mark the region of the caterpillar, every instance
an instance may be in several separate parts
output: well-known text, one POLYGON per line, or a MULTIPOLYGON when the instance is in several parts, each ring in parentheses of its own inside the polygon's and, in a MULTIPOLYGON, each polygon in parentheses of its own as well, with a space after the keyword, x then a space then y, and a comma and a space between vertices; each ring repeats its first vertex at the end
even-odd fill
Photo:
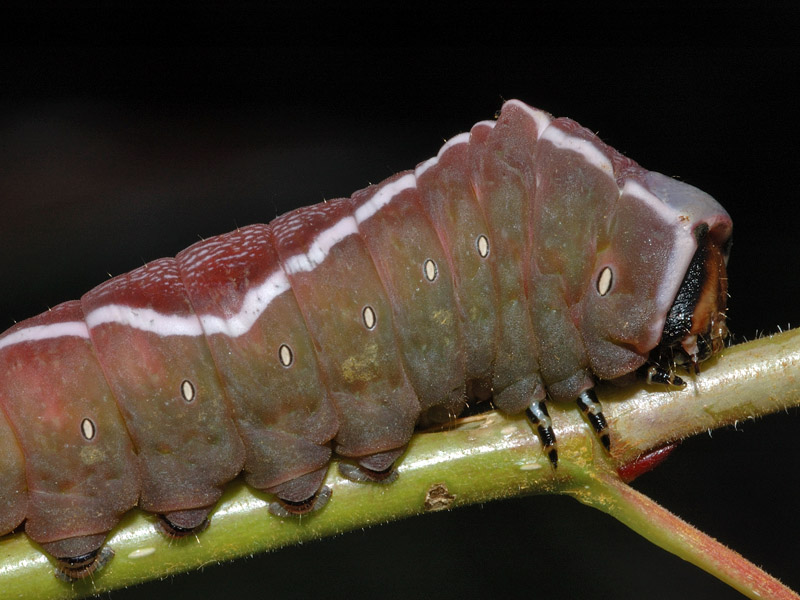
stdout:
POLYGON ((606 449, 612 441, 593 387, 598 379, 621 380, 642 369, 650 381, 679 385, 675 364, 693 367, 721 348, 724 337, 731 218, 714 199, 694 187, 640 167, 576 124, 513 100, 505 103, 496 121, 483 121, 445 143, 436 157, 347 197, 292 211, 273 220, 200 241, 172 258, 160 259, 99 285, 82 297, 11 327, 0 341, 0 536, 20 526, 53 557, 64 579, 85 578, 109 558, 103 542, 124 513, 135 506, 159 515, 168 535, 185 535, 202 529, 225 484, 243 471, 247 484, 276 496, 269 510, 286 517, 320 508, 331 495, 322 482, 333 453, 353 460, 341 466, 350 479, 392 481, 395 465, 418 423, 446 421, 461 412, 469 400, 490 400, 504 413, 527 413, 551 462, 557 468, 557 439, 547 412, 547 401, 577 403, 606 449))

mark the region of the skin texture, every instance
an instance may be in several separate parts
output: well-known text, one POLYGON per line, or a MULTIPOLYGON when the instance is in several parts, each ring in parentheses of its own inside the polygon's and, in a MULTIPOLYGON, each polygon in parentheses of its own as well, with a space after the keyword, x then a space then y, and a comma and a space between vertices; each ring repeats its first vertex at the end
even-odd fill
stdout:
MULTIPOLYGON (((285 293, 274 299, 273 310, 281 319, 260 318, 245 334, 234 336, 220 332, 206 335, 222 385, 226 390, 238 431, 247 453, 244 468, 247 482, 255 488, 267 489, 324 467, 332 454, 327 444, 337 430, 338 421, 326 389, 322 382, 312 343, 294 295, 285 293), (281 344, 291 349, 291 370, 279 361, 281 344)), ((200 242, 181 252, 177 258, 183 274, 183 281, 197 311, 223 319, 230 318, 239 311, 249 288, 245 282, 264 280, 280 268, 278 256, 274 248, 272 229, 266 225, 255 225, 232 233, 200 242), (247 248, 247 253, 233 252, 235 248, 247 248)))
MULTIPOLYGON (((593 385, 593 377, 618 378, 643 364, 659 339, 664 320, 697 245, 695 230, 704 224, 721 244, 730 233, 730 218, 711 198, 688 185, 656 177, 616 154, 580 126, 512 101, 506 104, 497 123, 483 122, 439 156, 444 170, 450 152, 457 152, 449 173, 459 173, 467 220, 434 182, 428 195, 425 176, 432 177, 438 160, 345 198, 294 211, 271 223, 198 243, 175 259, 160 260, 99 286, 52 318, 58 327, 36 341, 19 334, 39 322, 23 322, 1 338, 2 381, 13 380, 17 395, 1 394, 0 405, 19 440, 25 463, 46 465, 62 444, 75 449, 61 454, 59 473, 68 472, 88 490, 77 517, 72 506, 49 509, 37 534, 36 501, 28 503, 28 532, 34 540, 47 543, 73 538, 67 557, 94 550, 119 517, 138 501, 143 508, 168 515, 202 514, 213 506, 223 485, 245 467, 250 484, 296 502, 315 493, 332 449, 376 471, 389 467, 407 442, 424 410, 440 418, 460 412, 466 387, 494 388, 496 407, 513 414, 548 395, 558 401, 570 401, 593 385), (33 376, 15 377, 14 370, 31 363, 40 378, 53 383, 69 377, 76 368, 59 359, 81 350, 81 365, 103 375, 87 387, 110 406, 105 418, 114 421, 114 401, 118 410, 113 432, 123 449, 104 456, 103 466, 126 476, 108 479, 125 487, 125 495, 110 491, 86 454, 110 434, 88 399, 85 409, 54 416, 60 422, 26 442, 26 417, 22 415, 33 376), (269 396, 259 384, 258 369, 287 370, 279 391, 269 396), (607 266, 614 271, 614 286, 599 294, 596 279, 607 266), (254 368, 253 383, 243 391, 237 369, 254 368), (266 345, 231 341, 259 330, 266 345), (78 437, 87 418, 98 428, 97 435, 78 437), (84 336, 65 331, 84 320, 88 326, 84 336), (206 283, 198 264, 213 255, 206 283), (473 290, 471 272, 486 279, 485 287, 473 290), (479 335, 480 348, 468 355, 471 333, 479 335), (250 273, 243 255, 262 261, 250 273), (225 364, 235 347, 243 360, 225 364), (470 300, 475 293, 490 297, 489 303, 470 300), (91 518, 94 505, 102 506, 102 518, 91 518), (272 324, 286 329, 276 337, 272 324), (252 296, 258 308, 248 313, 252 296)), ((45 483, 64 484, 29 467, 25 475, 31 500, 45 483)), ((56 412, 70 403, 66 388, 58 388, 56 412)), ((11 501, 15 521, 22 515, 22 498, 11 501)), ((20 456, 15 454, 13 473, 20 473, 20 456)))

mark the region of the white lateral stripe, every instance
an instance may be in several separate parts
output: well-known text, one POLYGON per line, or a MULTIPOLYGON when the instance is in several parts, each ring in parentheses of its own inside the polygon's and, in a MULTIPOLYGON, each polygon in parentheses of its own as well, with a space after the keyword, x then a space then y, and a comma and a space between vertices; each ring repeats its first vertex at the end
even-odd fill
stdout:
MULTIPOLYGON (((248 291, 239 312, 227 319, 212 315, 186 316, 166 315, 150 309, 138 309, 123 305, 109 305, 98 308, 87 315, 86 323, 91 327, 96 327, 104 323, 118 323, 162 336, 180 335, 187 336, 222 334, 236 338, 249 330, 276 297, 288 290, 290 286, 285 273, 281 270, 273 273, 259 286, 248 291)), ((363 222, 375 214, 400 192, 415 186, 415 176, 408 174, 382 188, 356 211, 360 218, 346 217, 319 233, 310 246, 308 252, 293 256, 287 262, 287 270, 291 273, 310 271, 323 262, 335 244, 358 231, 356 221, 363 222)), ((79 322, 70 322, 43 326, 38 326, 19 331, 0 340, 0 349, 21 342, 67 336, 89 337, 86 324, 79 322)), ((627 180, 623 192, 634 196, 646 203, 664 220, 674 224, 677 220, 678 214, 667 206, 635 180, 627 180)), ((675 256, 672 261, 679 263, 683 257, 675 256)), ((677 255, 686 251, 676 250, 677 255)))
POLYGON ((237 337, 247 333, 273 300, 290 288, 288 280, 283 270, 274 271, 260 286, 249 290, 245 296, 242 306, 238 313, 229 319, 225 319, 211 315, 200 315, 200 321, 207 335, 221 333, 231 337, 237 337))
MULTIPOLYGON (((89 338, 88 328, 94 328, 107 323, 116 323, 161 336, 192 336, 222 334, 232 337, 237 337, 248 332, 275 298, 289 289, 289 282, 283 269, 274 272, 260 285, 248 291, 238 313, 227 319, 212 315, 191 315, 183 316, 164 314, 148 308, 136 308, 119 304, 110 304, 91 311, 86 317, 86 322, 69 322, 23 329, 0 340, 0 349, 22 342, 70 336, 89 338)), ((370 218, 402 191, 416 187, 416 178, 412 172, 387 185, 382 187, 356 211, 355 216, 346 217, 319 233, 314 239, 307 252, 290 257, 286 262, 286 272, 291 273, 310 271, 323 262, 335 245, 347 237, 358 232, 357 222, 362 222, 370 218)))
POLYGON ((512 104, 523 110, 525 112, 534 120, 537 126, 538 138, 540 140, 544 132, 547 129, 551 122, 551 118, 543 111, 534 108, 518 100, 510 100, 505 103, 508 104, 512 104))
POLYGON ((19 330, 0 339, 0 349, 20 343, 31 341, 35 341, 63 337, 77 337, 87 339, 89 338, 89 332, 86 323, 79 321, 71 321, 44 325, 35 326, 19 330))
POLYGON ((638 182, 631 179, 626 179, 621 192, 635 197, 650 207, 661 218, 670 225, 684 226, 682 227, 687 230, 694 226, 690 219, 680 220, 680 213, 676 211, 638 182))
MULTIPOLYGON (((220 334, 237 337, 249 331, 273 300, 290 288, 286 274, 282 269, 274 272, 260 285, 248 291, 238 313, 227 319, 208 314, 183 316, 164 314, 148 308, 138 308, 117 304, 110 304, 91 311, 86 317, 86 322, 68 322, 27 328, 16 332, 0 340, 0 349, 22 342, 70 336, 89 338, 89 329, 108 323, 116 323, 161 336, 192 336, 220 334)), ((358 225, 372 217, 402 191, 416 187, 417 177, 438 162, 438 158, 455 145, 469 142, 470 133, 460 133, 449 140, 440 149, 437 156, 421 164, 414 173, 408 173, 389 184, 383 186, 351 216, 343 218, 332 226, 318 233, 306 252, 291 257, 286 261, 285 268, 288 274, 311 271, 324 261, 334 246, 345 238, 358 232, 358 225)), ((542 113, 519 103, 539 123, 549 123, 549 119, 542 113)), ((202 258, 213 249, 204 247, 194 258, 202 258)), ((495 121, 485 121, 478 124, 494 127, 495 121)))
POLYGON ((274 298, 290 288, 284 271, 276 271, 261 285, 247 292, 239 313, 227 320, 213 315, 189 316, 166 315, 150 309, 114 304, 103 306, 90 312, 86 318, 86 322, 67 322, 41 326, 36 326, 18 331, 0 340, 0 348, 24 342, 71 336, 89 339, 89 329, 108 323, 120 324, 162 336, 199 336, 204 332, 208 335, 222 333, 234 338, 247 333, 274 298))
POLYGON ((416 167, 415 172, 415 177, 418 179, 429 169, 439 163, 439 157, 437 156, 428 159, 416 167))
POLYGON ((418 165, 414 172, 415 178, 419 179, 426 171, 437 164, 445 152, 454 146, 460 144, 468 144, 470 137, 470 133, 462 133, 453 137, 449 140, 441 147, 436 156, 429 159, 418 165))
POLYGON ((614 178, 613 167, 609 159, 593 144, 589 141, 575 136, 569 135, 555 127, 548 127, 540 136, 540 139, 544 139, 549 141, 554 145, 559 148, 575 152, 583 156, 590 164, 603 171, 610 177, 614 178))
MULTIPOLYGON (((637 181, 629 179, 624 182, 622 193, 633 196, 648 206, 662 219, 670 226, 689 232, 696 223, 692 223, 690 219, 681 219, 681 214, 666 204, 654 194, 637 181)), ((692 257, 698 247, 693 236, 689 233, 684 240, 673 244, 671 254, 667 262, 667 271, 664 276, 663 281, 679 281, 683 279, 692 257)), ((674 301, 674 289, 662 285, 656 297, 656 304, 662 311, 666 312, 674 301)))
POLYGON ((358 208, 354 214, 355 222, 360 223, 364 222, 375 214, 383 207, 389 203, 396 195, 407 189, 411 189, 416 187, 416 178, 414 173, 408 173, 393 182, 380 188, 372 197, 358 208))
POLYGON ((332 226, 319 233, 309 247, 308 251, 291 257, 285 262, 285 269, 289 274, 312 271, 317 266, 322 263, 334 246, 345 238, 358 232, 356 221, 351 215, 342 219, 332 226))
POLYGON ((199 320, 196 315, 181 316, 164 314, 148 308, 135 308, 125 305, 111 304, 97 308, 86 315, 86 323, 91 330, 103 324, 112 323, 120 324, 141 330, 163 335, 197 336, 202 334, 202 328, 199 320))
POLYGON ((466 132, 457 135, 451 138, 442 146, 437 154, 438 159, 448 150, 455 145, 467 143, 469 142, 470 134, 466 132))

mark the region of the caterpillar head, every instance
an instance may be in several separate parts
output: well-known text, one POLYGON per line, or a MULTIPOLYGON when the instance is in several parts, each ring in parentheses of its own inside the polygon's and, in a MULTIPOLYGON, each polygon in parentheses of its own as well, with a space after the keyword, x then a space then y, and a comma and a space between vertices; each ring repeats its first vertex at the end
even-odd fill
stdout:
POLYGON ((727 291, 728 287, 726 267, 731 245, 731 218, 709 197, 688 185, 666 178, 655 178, 650 188, 656 188, 668 204, 681 205, 681 198, 688 198, 704 207, 703 214, 693 211, 688 212, 687 219, 691 219, 691 234, 696 244, 696 248, 671 307, 667 313, 660 342, 651 355, 653 362, 667 368, 675 364, 683 365, 697 373, 699 363, 720 351, 728 334, 726 322, 727 291))
POLYGON ((670 372, 675 364, 685 364, 692 367, 721 349, 727 333, 725 322, 727 295, 726 265, 729 251, 732 225, 730 216, 711 196, 692 186, 657 173, 632 170, 633 175, 622 181, 620 198, 607 219, 608 225, 600 228, 597 257, 592 273, 593 291, 583 297, 581 320, 593 372, 601 378, 612 379, 624 376, 645 364, 656 365, 664 372, 670 372))
POLYGON ((728 334, 726 323, 727 281, 726 267, 730 246, 730 233, 721 240, 719 235, 712 235, 707 224, 703 223, 696 228, 698 246, 673 304, 667 316, 661 341, 655 352, 655 362, 662 365, 666 362, 686 365, 697 373, 699 363, 720 351, 728 334))

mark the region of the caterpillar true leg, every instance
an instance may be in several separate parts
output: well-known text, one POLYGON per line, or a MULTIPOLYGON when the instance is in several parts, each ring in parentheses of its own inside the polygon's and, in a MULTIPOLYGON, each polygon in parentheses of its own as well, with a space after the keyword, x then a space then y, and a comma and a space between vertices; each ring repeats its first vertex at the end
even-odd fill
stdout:
POLYGON ((610 441, 608 425, 602 411, 602 408, 593 388, 590 388, 581 393, 576 401, 577 405, 594 429, 601 442, 606 449, 610 451, 610 441))
POLYGON ((556 443, 556 439, 551 420, 544 401, 534 401, 526 410, 526 414, 530 420, 536 427, 543 446, 543 450, 552 464, 553 468, 557 468, 558 458, 556 443))
POLYGON ((660 365, 653 365, 648 368, 647 373, 647 382, 651 384, 658 383, 676 386, 682 386, 686 384, 683 379, 673 373, 671 370, 667 369, 660 365))

